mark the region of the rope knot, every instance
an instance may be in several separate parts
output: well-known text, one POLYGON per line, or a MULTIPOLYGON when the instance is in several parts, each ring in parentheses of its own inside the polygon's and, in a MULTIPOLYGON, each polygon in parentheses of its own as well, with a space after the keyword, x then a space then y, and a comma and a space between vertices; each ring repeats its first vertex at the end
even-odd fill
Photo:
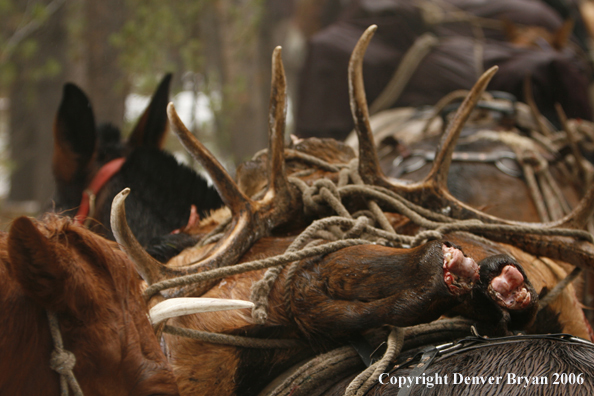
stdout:
POLYGON ((266 304, 262 304, 261 302, 261 305, 255 306, 252 311, 252 317, 257 324, 262 325, 266 324, 266 322, 268 318, 267 312, 266 312, 268 305, 266 304))
POLYGON ((76 363, 76 359, 73 353, 69 351, 62 349, 57 349, 52 352, 50 360, 50 368, 57 372, 61 375, 69 375, 72 371, 76 363))
POLYGON ((330 179, 318 179, 309 187, 303 191, 303 198, 305 209, 305 213, 309 215, 327 212, 328 207, 332 208, 337 213, 342 216, 351 217, 347 210, 345 209, 340 200, 340 194, 336 185, 330 179))

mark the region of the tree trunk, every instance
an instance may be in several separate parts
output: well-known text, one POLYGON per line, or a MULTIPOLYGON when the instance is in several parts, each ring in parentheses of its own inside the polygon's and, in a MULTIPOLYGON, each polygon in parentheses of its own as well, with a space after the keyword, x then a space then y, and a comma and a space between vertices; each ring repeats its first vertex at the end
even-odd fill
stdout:
POLYGON ((47 203, 53 192, 53 184, 50 167, 53 147, 52 127, 55 113, 60 100, 65 71, 64 66, 66 62, 66 31, 64 27, 65 11, 63 6, 29 38, 37 41, 37 50, 31 59, 24 60, 16 54, 14 58, 18 72, 9 92, 10 106, 10 145, 11 157, 14 167, 11 177, 10 201, 36 201, 41 204, 47 203))
POLYGON ((120 127, 123 123, 127 88, 125 77, 118 64, 118 52, 110 43, 110 36, 121 28, 125 17, 123 2, 116 0, 93 1, 89 0, 79 0, 68 3, 51 16, 30 38, 36 41, 38 50, 32 58, 24 60, 15 53, 14 60, 19 71, 10 91, 10 151, 14 168, 11 176, 10 201, 36 201, 44 210, 50 201, 54 188, 51 166, 53 142, 52 130, 55 114, 61 99, 63 85, 67 80, 78 84, 90 96, 97 122, 108 121, 120 127), (48 62, 59 65, 59 71, 48 74, 47 67, 48 62), (79 30, 66 27, 73 20, 79 20, 79 30), (44 77, 36 78, 41 69, 44 77))
MULTIPOLYGON (((230 152, 233 161, 237 164, 249 158, 257 151, 267 146, 267 106, 263 100, 261 87, 264 82, 260 63, 258 42, 259 34, 258 18, 261 11, 260 7, 256 7, 251 3, 240 5, 231 0, 218 0, 214 5, 213 12, 216 18, 217 30, 217 35, 207 38, 219 44, 217 54, 214 58, 218 64, 223 97, 222 110, 218 117, 218 134, 219 146, 224 151, 230 152)), ((211 50, 216 47, 206 44, 211 50)))
POLYGON ((86 18, 87 24, 85 37, 87 58, 85 89, 89 94, 95 114, 96 122, 110 122, 119 127, 123 124, 125 105, 125 99, 128 89, 124 73, 118 63, 119 52, 110 42, 110 36, 121 29, 125 19, 124 1, 118 0, 104 0, 100 1, 86 0, 86 18))

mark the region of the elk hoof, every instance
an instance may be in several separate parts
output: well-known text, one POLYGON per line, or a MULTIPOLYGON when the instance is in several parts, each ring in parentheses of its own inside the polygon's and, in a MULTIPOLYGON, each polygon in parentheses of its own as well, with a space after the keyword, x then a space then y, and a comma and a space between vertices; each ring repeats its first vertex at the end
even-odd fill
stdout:
POLYGON ((461 250, 454 247, 442 244, 444 281, 453 295, 460 295, 468 292, 479 279, 479 268, 475 261, 471 258, 465 257, 461 250))
POLYGON ((524 283, 524 277, 514 265, 507 265, 502 269, 501 274, 492 279, 489 286, 489 290, 495 301, 502 307, 513 310, 526 308, 531 302, 531 296, 524 283))

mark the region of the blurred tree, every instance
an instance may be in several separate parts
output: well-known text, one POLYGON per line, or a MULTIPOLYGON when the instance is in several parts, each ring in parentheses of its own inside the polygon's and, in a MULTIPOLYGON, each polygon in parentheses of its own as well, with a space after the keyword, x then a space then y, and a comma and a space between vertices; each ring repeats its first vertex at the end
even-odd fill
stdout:
POLYGON ((132 14, 121 32, 113 40, 122 51, 123 66, 130 75, 147 76, 156 69, 173 71, 178 77, 190 72, 204 75, 204 89, 211 94, 216 127, 216 140, 220 150, 236 163, 247 158, 257 151, 266 146, 268 93, 263 94, 269 89, 271 46, 262 44, 268 36, 263 33, 274 20, 266 13, 263 0, 243 1, 227 0, 177 1, 173 3, 164 3, 158 0, 128 0, 127 4, 132 14))
POLYGON ((292 0, 179 0, 172 2, 157 0, 0 0, 0 96, 10 98, 10 147, 14 164, 10 200, 35 200, 44 204, 51 195, 53 185, 50 172, 53 120, 61 95, 63 82, 71 81, 81 86, 89 94, 98 121, 110 121, 121 127, 123 120, 125 98, 131 91, 148 95, 164 73, 175 72, 174 91, 180 89, 182 76, 191 74, 200 76, 201 88, 210 95, 214 113, 217 150, 236 163, 245 159, 266 146, 268 98, 270 87, 270 59, 274 46, 281 43, 278 26, 291 16, 293 5, 292 0))
POLYGON ((63 84, 68 80, 81 86, 91 97, 98 120, 108 120, 120 125, 123 120, 126 80, 118 63, 119 51, 109 44, 109 36, 121 29, 125 14, 120 0, 104 0, 99 2, 88 0, 19 1, 0 0, 2 30, 0 38, 0 94, 8 96, 10 105, 10 150, 14 169, 12 173, 9 201, 36 201, 43 205, 48 203, 53 191, 53 181, 50 168, 53 144, 52 131, 54 117, 61 98, 63 84))
POLYGON ((64 70, 62 66, 66 59, 66 35, 63 27, 64 15, 64 1, 57 0, 45 3, 37 2, 12 2, 5 0, 1 4, 6 13, 2 13, 3 17, 2 51, 0 57, 0 66, 2 86, 2 93, 9 97, 10 115, 9 127, 10 133, 10 148, 15 167, 11 177, 10 199, 18 201, 47 199, 53 187, 49 170, 52 143, 51 128, 55 107, 59 101, 64 70))
POLYGON ((99 1, 85 0, 85 9, 84 18, 86 25, 83 35, 83 41, 86 45, 86 82, 83 86, 92 96, 95 114, 98 121, 108 121, 115 122, 119 127, 124 119, 125 98, 129 91, 127 77, 119 64, 120 51, 111 43, 111 36, 122 29, 127 13, 121 0, 103 0, 99 1))

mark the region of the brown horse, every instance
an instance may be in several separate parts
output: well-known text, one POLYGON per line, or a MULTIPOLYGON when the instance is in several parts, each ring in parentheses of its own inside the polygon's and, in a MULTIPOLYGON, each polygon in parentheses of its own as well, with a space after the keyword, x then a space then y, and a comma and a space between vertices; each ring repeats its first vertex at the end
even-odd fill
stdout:
POLYGON ((141 296, 141 282, 132 264, 114 244, 79 226, 74 226, 69 219, 48 216, 44 222, 35 222, 25 217, 14 219, 9 232, 0 234, 0 315, 3 325, 0 347, 3 354, 0 364, 0 393, 8 395, 61 395, 59 371, 65 374, 71 369, 81 391, 86 395, 178 395, 178 389, 170 366, 162 352, 159 343, 147 318, 147 307, 141 296), (51 335, 56 329, 64 343, 62 347, 51 335), (57 320, 53 327, 48 320, 48 315, 57 320))

